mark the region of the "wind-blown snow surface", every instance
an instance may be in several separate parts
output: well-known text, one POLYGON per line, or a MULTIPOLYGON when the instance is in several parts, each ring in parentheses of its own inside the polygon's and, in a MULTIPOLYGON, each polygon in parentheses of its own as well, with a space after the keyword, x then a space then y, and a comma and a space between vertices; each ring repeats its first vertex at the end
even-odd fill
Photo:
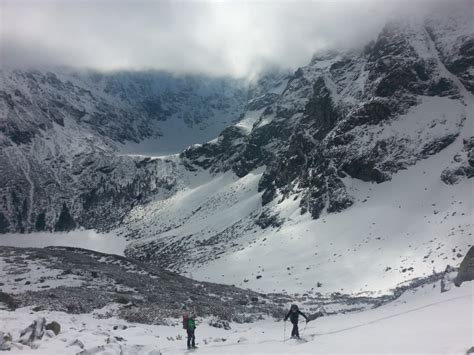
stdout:
MULTIPOLYGON (((217 329, 209 326, 207 319, 199 319, 196 334, 200 354, 284 354, 295 353, 304 354, 327 353, 370 353, 463 354, 472 346, 474 330, 473 308, 474 284, 470 282, 440 294, 439 283, 408 291, 395 301, 371 310, 323 317, 309 323, 306 329, 300 323, 300 332, 307 343, 283 339, 290 333, 290 325, 280 321, 266 320, 248 324, 231 324, 232 330, 217 329)), ((83 350, 76 344, 82 344, 89 354, 186 354, 185 334, 178 319, 175 326, 159 326, 128 323, 115 317, 103 319, 105 315, 114 315, 114 306, 89 314, 70 315, 60 312, 39 311, 34 313, 28 308, 19 309, 14 312, 0 310, 1 330, 10 332, 18 340, 19 332, 39 316, 44 316, 49 321, 55 320, 61 324, 61 333, 56 337, 43 339, 35 351, 25 346, 21 350, 15 346, 10 353, 15 354, 33 353, 38 354, 75 354, 83 350)))

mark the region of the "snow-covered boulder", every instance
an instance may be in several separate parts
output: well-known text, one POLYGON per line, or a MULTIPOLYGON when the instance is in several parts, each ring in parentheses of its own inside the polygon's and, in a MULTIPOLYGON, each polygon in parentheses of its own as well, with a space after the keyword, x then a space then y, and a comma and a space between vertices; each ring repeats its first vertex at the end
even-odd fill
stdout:
POLYGON ((11 348, 12 337, 10 333, 4 333, 0 331, 0 350, 10 350, 11 348))
POLYGON ((21 332, 20 337, 20 343, 29 346, 33 348, 35 347, 34 343, 38 340, 40 340, 43 338, 45 331, 46 319, 43 317, 39 317, 41 318, 36 319, 33 323, 21 332))
POLYGON ((443 277, 441 280, 441 292, 445 292, 449 291, 454 283, 457 276, 457 274, 456 269, 449 265, 448 265, 445 270, 443 277))

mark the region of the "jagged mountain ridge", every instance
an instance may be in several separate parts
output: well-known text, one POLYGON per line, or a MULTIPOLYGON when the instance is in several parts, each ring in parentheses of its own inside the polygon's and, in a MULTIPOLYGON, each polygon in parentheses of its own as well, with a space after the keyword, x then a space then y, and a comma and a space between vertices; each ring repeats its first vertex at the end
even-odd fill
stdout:
POLYGON ((0 176, 1 186, 0 231, 4 233, 8 231, 28 232, 35 230, 69 229, 79 227, 106 229, 116 224, 134 204, 143 202, 146 197, 157 193, 170 191, 174 184, 172 163, 140 157, 131 157, 121 153, 132 142, 138 143, 153 136, 159 147, 161 140, 175 141, 181 135, 182 147, 197 141, 186 141, 185 132, 193 132, 194 138, 205 141, 214 137, 221 129, 237 119, 243 111, 248 98, 248 84, 240 80, 199 76, 179 76, 158 72, 122 72, 106 74, 90 71, 74 71, 69 69, 41 70, 25 70, 2 68, 0 98, 0 176))
MULTIPOLYGON (((437 38, 432 29, 429 33, 425 23, 403 23, 387 25, 375 43, 368 46, 362 54, 337 54, 314 58, 308 66, 299 69, 291 79, 283 94, 274 103, 267 106, 249 135, 237 126, 228 128, 221 136, 220 144, 212 143, 187 149, 182 155, 186 163, 218 171, 232 170, 239 176, 244 176, 250 171, 262 165, 268 166, 259 184, 259 190, 263 192, 264 204, 273 199, 277 191, 283 195, 303 193, 301 208, 317 219, 325 207, 332 213, 351 206, 352 201, 345 191, 341 178, 347 175, 366 181, 382 182, 389 180, 392 174, 442 150, 457 137, 465 119, 461 113, 465 103, 457 82, 459 78, 446 69, 434 42, 442 42, 441 33, 437 38), (381 127, 401 120, 411 108, 430 109, 432 97, 442 97, 449 107, 436 119, 427 118, 424 128, 420 124, 418 136, 403 131, 403 125, 399 133, 381 127), (460 114, 447 120, 442 118, 452 114, 458 109, 460 114)), ((469 62, 473 56, 463 56, 473 44, 470 38, 465 38, 456 54, 457 62, 469 62)), ((465 176, 472 176, 472 169, 466 166, 465 176)), ((422 112, 426 116, 432 112, 422 112)))
POLYGON ((472 59, 466 50, 474 34, 469 22, 457 22, 460 27, 444 26, 443 19, 433 18, 427 21, 410 20, 391 23, 385 27, 375 42, 370 44, 360 53, 331 53, 313 58, 310 64, 297 70, 286 82, 278 93, 259 96, 239 123, 224 130, 217 140, 188 148, 180 156, 185 167, 196 175, 184 190, 168 198, 135 208, 123 222, 123 234, 135 239, 126 251, 129 256, 148 261, 206 280, 223 281, 263 291, 281 291, 287 281, 303 292, 321 282, 325 291, 335 291, 343 283, 354 292, 370 288, 380 290, 412 277, 426 275, 432 269, 444 269, 448 263, 458 264, 460 251, 468 248, 472 201, 466 198, 472 182, 474 153, 472 143, 473 100, 472 91, 465 83, 469 76, 465 73, 459 76, 448 69, 448 60, 442 46, 455 42, 459 50, 452 53, 461 61, 468 62, 472 59), (350 261, 365 265, 375 280, 370 286, 357 276, 351 281, 341 275, 338 282, 330 275, 351 274, 353 268, 337 267, 342 254, 350 261), (381 255, 377 263, 367 263, 370 258, 362 257, 364 247, 381 255), (314 267, 326 271, 318 274, 319 280, 314 280, 314 267), (343 251, 338 243, 348 246, 343 251), (303 256, 300 262, 296 250, 303 256))
POLYGON ((190 126, 201 125, 203 129, 208 125, 212 125, 214 119, 231 115, 231 121, 236 114, 240 114, 246 102, 247 88, 243 81, 225 78, 211 78, 204 76, 178 76, 158 71, 102 73, 98 72, 56 68, 37 70, 22 70, 5 68, 2 72, 2 97, 4 101, 4 115, 10 118, 5 125, 4 134, 15 143, 27 143, 35 135, 38 128, 50 128, 53 122, 61 126, 66 118, 71 118, 80 125, 115 142, 138 142, 149 137, 159 137, 161 128, 155 122, 177 119, 183 121, 190 126))

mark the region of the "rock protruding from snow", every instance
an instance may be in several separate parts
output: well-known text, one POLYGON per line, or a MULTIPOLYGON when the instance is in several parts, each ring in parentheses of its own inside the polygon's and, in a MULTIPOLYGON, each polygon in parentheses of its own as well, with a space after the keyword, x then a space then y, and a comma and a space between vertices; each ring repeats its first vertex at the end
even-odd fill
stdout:
POLYGON ((53 331, 56 336, 60 333, 61 329, 61 327, 59 323, 55 321, 52 321, 46 325, 46 329, 49 330, 53 331))
POLYGON ((474 247, 471 247, 466 255, 460 265, 458 274, 455 280, 455 282, 456 286, 460 286, 463 282, 469 281, 473 281, 474 279, 474 247))
POLYGON ((27 345, 35 349, 37 346, 35 342, 42 339, 45 333, 46 318, 41 317, 36 320, 29 326, 20 333, 20 338, 19 342, 24 345, 27 345))
POLYGON ((441 177, 442 181, 449 185, 455 184, 466 178, 470 178, 474 177, 474 137, 470 137, 463 140, 463 146, 462 150, 453 157, 453 161, 450 167, 449 167, 442 171, 441 177))
POLYGON ((0 291, 0 309, 5 308, 12 310, 14 310, 15 309, 17 305, 16 302, 12 296, 7 293, 3 292, 0 291))
POLYGON ((441 292, 446 292, 450 290, 455 281, 457 274, 456 269, 449 265, 448 264, 445 270, 444 275, 441 280, 441 292))
POLYGON ((4 350, 3 351, 11 349, 12 337, 10 333, 4 333, 0 331, 0 350, 4 350))
POLYGON ((77 346, 78 347, 81 349, 84 349, 85 346, 83 342, 79 339, 74 339, 76 340, 71 341, 68 346, 71 347, 77 346))

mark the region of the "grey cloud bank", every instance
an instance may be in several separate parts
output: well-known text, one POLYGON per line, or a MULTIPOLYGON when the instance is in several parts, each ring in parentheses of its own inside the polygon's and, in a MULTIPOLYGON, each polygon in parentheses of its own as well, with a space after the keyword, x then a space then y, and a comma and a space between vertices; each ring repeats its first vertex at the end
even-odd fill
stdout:
POLYGON ((186 1, 68 1, 0 0, 1 11, 0 38, 0 58, 3 65, 61 65, 108 70, 158 69, 179 73, 201 73, 242 77, 252 76, 267 66, 293 68, 307 63, 314 53, 326 49, 360 47, 375 37, 382 26, 389 20, 398 16, 425 15, 434 10, 439 11, 473 2, 467 1, 391 1, 362 0, 328 1, 231 1, 208 2, 186 1))

